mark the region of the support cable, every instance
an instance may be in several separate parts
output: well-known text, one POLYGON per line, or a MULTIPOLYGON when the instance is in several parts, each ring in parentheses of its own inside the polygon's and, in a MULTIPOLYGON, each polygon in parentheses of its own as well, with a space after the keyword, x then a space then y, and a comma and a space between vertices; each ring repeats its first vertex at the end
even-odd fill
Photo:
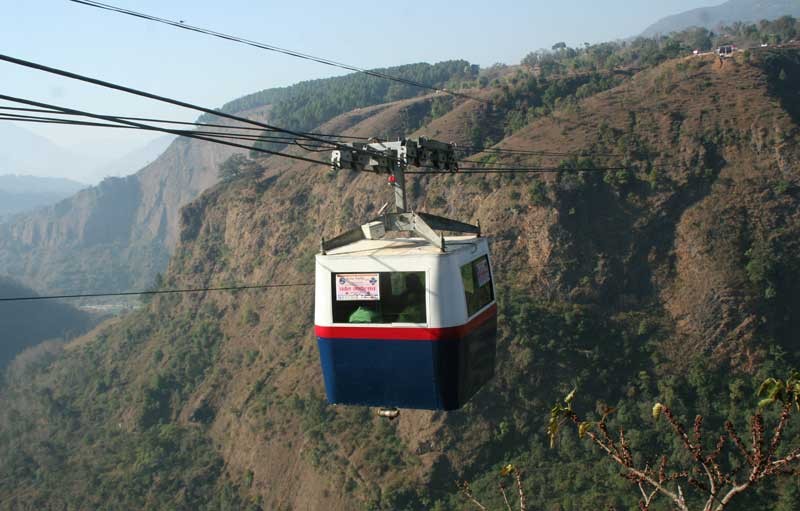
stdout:
POLYGON ((586 172, 604 172, 624 170, 628 170, 632 168, 622 166, 618 167, 599 167, 577 168, 549 167, 478 167, 461 168, 454 171, 432 170, 423 170, 415 171, 406 169, 405 174, 422 175, 439 175, 443 176, 448 175, 481 174, 495 173, 504 174, 545 173, 565 173, 563 174, 586 172))
MULTIPOLYGON (((114 115, 114 117, 127 120, 153 122, 167 124, 182 125, 204 127, 210 127, 264 132, 263 128, 244 126, 234 126, 221 124, 198 122, 179 121, 164 119, 114 115)), ((0 106, 0 110, 19 111, 25 112, 44 113, 67 115, 74 115, 47 109, 16 107, 0 106)), ((300 134, 321 137, 326 137, 353 140, 368 140, 370 137, 360 137, 344 135, 309 132, 299 132, 300 134)))
POLYGON ((247 285, 237 286, 211 287, 180 289, 174 289, 104 293, 67 294, 61 295, 44 295, 12 297, 0 298, 0 302, 38 301, 43 300, 66 299, 79 299, 103 297, 116 297, 146 295, 153 295, 208 292, 250 290, 298 287, 306 287, 313 286, 315 283, 289 283, 283 284, 247 285))
MULTIPOLYGON (((221 139, 227 139, 260 142, 271 142, 297 145, 311 151, 330 150, 330 143, 326 145, 309 145, 301 144, 294 138, 263 135, 247 134, 218 131, 184 130, 174 130, 175 135, 192 137, 191 134, 211 136, 221 139)), ((0 111, 0 120, 19 122, 54 124, 60 124, 74 126, 111 128, 118 129, 136 129, 163 132, 160 127, 151 127, 147 128, 134 126, 75 120, 52 117, 34 116, 15 114, 5 114, 0 111)))
POLYGON ((289 154, 232 142, 223 141, 212 137, 197 135, 192 132, 157 127, 104 115, 91 113, 44 103, 0 94, 0 100, 30 105, 33 106, 52 109, 64 112, 128 125, 142 129, 167 133, 216 143, 259 152, 293 159, 328 166, 329 162, 289 154))
MULTIPOLYGON (((173 105, 198 111, 248 124, 254 125, 270 131, 284 133, 299 138, 325 143, 330 143, 331 141, 314 136, 275 126, 257 121, 211 109, 190 103, 147 92, 129 87, 82 75, 6 55, 0 53, 0 60, 25 67, 92 84, 173 105)), ((339 147, 344 148, 341 144, 333 143, 339 147)))
POLYGON ((131 16, 146 20, 168 25, 178 28, 195 32, 262 49, 351 71, 416 87, 484 103, 490 102, 480 98, 411 80, 386 74, 379 71, 369 70, 329 59, 304 53, 219 32, 187 24, 181 21, 175 21, 99 2, 88 0, 69 0, 75 3, 131 16))

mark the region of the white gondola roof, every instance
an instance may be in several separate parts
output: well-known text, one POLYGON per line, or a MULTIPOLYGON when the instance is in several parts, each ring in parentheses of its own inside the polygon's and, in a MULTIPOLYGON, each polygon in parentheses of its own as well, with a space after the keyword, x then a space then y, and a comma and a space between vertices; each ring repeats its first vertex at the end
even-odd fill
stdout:
MULTIPOLYGON (((438 248, 422 238, 385 238, 372 240, 362 240, 327 251, 328 256, 369 256, 373 257, 384 256, 438 255, 442 254, 438 248)), ((477 238, 473 236, 453 236, 444 238, 447 254, 471 247, 477 238)))

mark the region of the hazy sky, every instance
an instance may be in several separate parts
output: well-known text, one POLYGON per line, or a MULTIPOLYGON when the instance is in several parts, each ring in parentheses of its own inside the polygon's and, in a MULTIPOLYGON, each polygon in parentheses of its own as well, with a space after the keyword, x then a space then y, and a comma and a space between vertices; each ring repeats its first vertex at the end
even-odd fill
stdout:
MULTIPOLYGON (((522 0, 411 2, 306 0, 302 1, 234 0, 105 0, 115 5, 337 60, 366 68, 462 58, 484 66, 497 62, 516 64, 528 52, 563 40, 572 45, 634 36, 660 17, 697 7, 718 4, 722 0, 573 0, 569 2, 522 0)), ((289 85, 298 81, 342 74, 341 70, 82 5, 65 0, 0 0, 0 53, 25 59, 215 108, 232 99, 265 88, 289 85)), ((137 116, 154 116, 192 121, 198 114, 0 62, 1 93, 98 112, 137 116)), ((65 147, 120 146, 120 151, 142 144, 156 135, 90 128, 23 125, 65 147)))

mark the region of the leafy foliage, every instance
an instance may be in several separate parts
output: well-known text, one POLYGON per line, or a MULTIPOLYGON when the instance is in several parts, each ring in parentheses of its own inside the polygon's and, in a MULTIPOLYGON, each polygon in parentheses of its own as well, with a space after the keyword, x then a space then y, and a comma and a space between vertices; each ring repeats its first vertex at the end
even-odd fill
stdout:
POLYGON ((253 175, 262 170, 251 160, 241 154, 234 154, 220 164, 218 174, 221 182, 228 182, 247 175, 253 175))

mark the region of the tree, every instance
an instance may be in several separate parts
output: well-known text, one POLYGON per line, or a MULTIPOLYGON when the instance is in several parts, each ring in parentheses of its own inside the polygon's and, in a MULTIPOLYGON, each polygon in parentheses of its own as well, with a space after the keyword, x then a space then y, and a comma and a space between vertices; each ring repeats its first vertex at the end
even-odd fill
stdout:
POLYGON ((555 51, 563 50, 566 49, 567 46, 565 42, 557 42, 552 46, 552 50, 555 51))
POLYGON ((257 167, 254 162, 242 154, 234 154, 219 165, 218 171, 218 175, 221 181, 226 182, 232 181, 246 174, 257 170, 257 167))
POLYGON ((696 28, 687 31, 686 43, 693 49, 704 51, 707 51, 711 49, 713 44, 713 33, 704 28, 696 28))
POLYGON ((689 466, 672 467, 666 454, 659 456, 658 460, 642 465, 636 463, 623 428, 613 437, 605 423, 612 410, 595 422, 582 420, 572 407, 575 391, 571 392, 562 403, 556 403, 551 411, 548 432, 552 448, 563 424, 573 423, 581 439, 587 439, 601 449, 605 456, 621 467, 623 476, 638 488, 642 496, 639 505, 641 511, 648 511, 654 500, 660 496, 669 499, 679 511, 690 511, 692 502, 686 498, 690 490, 702 496, 702 511, 724 511, 735 497, 754 488, 768 478, 786 474, 800 463, 800 447, 778 455, 784 431, 795 409, 800 410, 800 372, 793 371, 786 380, 767 378, 759 389, 759 410, 751 416, 750 427, 751 442, 749 448, 730 421, 725 422, 725 432, 719 435, 711 451, 704 447, 702 424, 703 416, 696 416, 691 434, 686 430, 667 405, 658 402, 653 406, 652 415, 655 420, 665 417, 678 441, 688 455, 689 466), (761 409, 774 405, 781 405, 781 413, 769 435, 764 435, 767 431, 761 409), (742 458, 734 464, 729 460, 735 456, 742 458))

